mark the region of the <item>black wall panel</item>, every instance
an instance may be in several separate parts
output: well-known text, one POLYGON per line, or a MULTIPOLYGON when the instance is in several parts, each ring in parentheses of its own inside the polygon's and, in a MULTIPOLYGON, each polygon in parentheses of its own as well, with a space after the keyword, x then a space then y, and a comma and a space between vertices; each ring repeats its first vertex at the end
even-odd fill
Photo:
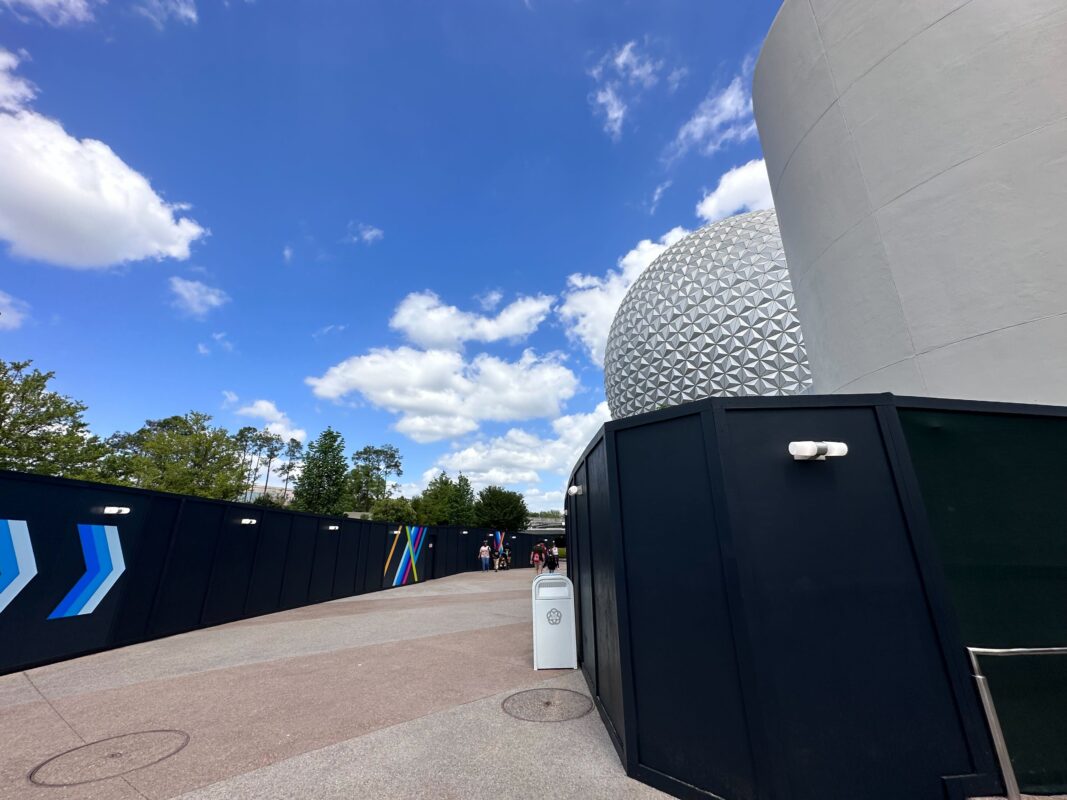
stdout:
POLYGON ((308 603, 308 595, 315 555, 318 522, 317 518, 303 517, 295 517, 292 522, 289 538, 281 596, 280 609, 287 609, 297 607, 308 603))
POLYGON ((316 520, 316 544, 311 577, 309 585, 308 598, 309 603, 323 602, 332 598, 334 576, 340 537, 338 531, 330 531, 328 526, 340 524, 333 520, 316 520))
POLYGON ((366 586, 368 571, 368 566, 371 556, 370 544, 371 542, 370 527, 368 523, 362 520, 354 523, 358 526, 359 545, 356 566, 356 575, 354 593, 361 594, 367 591, 366 586))
POLYGON ((338 534, 337 554, 333 581, 332 598, 348 597, 354 593, 356 574, 356 563, 359 545, 359 525, 351 520, 346 520, 340 523, 340 530, 338 534))
POLYGON ((235 528, 240 527, 239 520, 232 511, 227 515, 227 506, 196 500, 186 500, 170 548, 155 604, 149 634, 155 637, 191 630, 200 626, 206 592, 210 581, 219 535, 230 535, 235 528))
POLYGON ((258 542, 253 571, 245 606, 245 617, 271 613, 279 609, 291 526, 294 519, 293 515, 268 510, 264 511, 260 520, 258 542))
POLYGON ((643 765, 730 800, 747 800, 756 796, 755 779, 718 534, 712 504, 701 417, 692 414, 660 423, 621 430, 616 436, 619 470, 619 496, 625 527, 623 535, 636 708, 638 762, 643 765), (681 641, 686 643, 685 657, 666 660, 664 655, 676 651, 681 641), (705 753, 707 758, 691 759, 694 749, 705 753), (670 591, 662 591, 665 577, 670 581, 670 591), (679 691, 679 687, 693 687, 694 691, 679 691))
MULTIPOLYGON (((596 692, 597 661, 596 640, 596 616, 594 612, 594 604, 596 595, 592 567, 597 554, 592 551, 589 524, 588 493, 571 498, 573 505, 568 516, 569 529, 573 531, 574 546, 577 552, 576 576, 577 580, 577 611, 580 622, 579 648, 582 653, 581 666, 592 689, 596 692)), ((588 486, 586 463, 582 463, 575 474, 574 483, 580 486, 588 486)))
POLYGON ((366 533, 369 540, 369 551, 365 576, 364 592, 376 591, 382 588, 386 551, 386 538, 391 538, 388 533, 388 527, 380 523, 368 522, 366 533))
POLYGON ((211 577, 206 596, 201 625, 215 625, 242 618, 253 571, 260 531, 259 514, 249 514, 248 519, 257 519, 257 525, 232 525, 227 528, 225 534, 219 537, 211 577))
POLYGON ((776 751, 790 777, 796 800, 821 800, 829 796, 939 799, 943 795, 942 776, 973 771, 909 535, 874 410, 869 408, 785 409, 769 415, 755 410, 728 410, 726 415, 729 438, 724 457, 731 501, 731 518, 739 559, 747 566, 748 579, 743 589, 761 668, 758 684, 774 705, 776 751), (849 456, 822 462, 796 462, 782 454, 791 440, 847 441, 849 456))
MULTIPOLYGON (((129 579, 118 600, 112 634, 112 645, 127 644, 143 640, 147 636, 154 599, 161 580, 171 538, 170 534, 181 510, 182 500, 174 497, 159 497, 148 503, 142 497, 136 497, 132 500, 138 508, 145 508, 145 521, 139 532, 135 548, 131 547, 127 550, 128 574, 129 579)), ((123 531, 129 540, 129 531, 123 531)))
POLYGON ((596 553, 593 565, 594 616, 595 622, 597 692, 619 738, 624 738, 625 728, 623 709, 622 669, 620 661, 618 619, 616 603, 614 560, 610 515, 607 452, 606 445, 601 444, 594 448, 587 459, 590 530, 591 534, 591 550, 596 553))

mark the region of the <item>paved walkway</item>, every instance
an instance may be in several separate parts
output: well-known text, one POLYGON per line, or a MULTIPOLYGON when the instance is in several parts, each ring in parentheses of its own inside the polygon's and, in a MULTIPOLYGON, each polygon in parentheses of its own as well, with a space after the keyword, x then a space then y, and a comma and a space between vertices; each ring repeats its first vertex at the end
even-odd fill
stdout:
POLYGON ((577 672, 533 672, 530 626, 530 569, 497 574, 472 573, 248 620, 0 677, 0 798, 24 800, 306 798, 663 798, 661 794, 626 777, 595 710, 577 719, 551 723, 523 721, 504 713, 501 702, 518 691, 546 686, 588 693, 577 672), (106 739, 111 740, 55 759, 36 772, 37 781, 77 785, 41 787, 27 779, 36 766, 66 751, 106 739))

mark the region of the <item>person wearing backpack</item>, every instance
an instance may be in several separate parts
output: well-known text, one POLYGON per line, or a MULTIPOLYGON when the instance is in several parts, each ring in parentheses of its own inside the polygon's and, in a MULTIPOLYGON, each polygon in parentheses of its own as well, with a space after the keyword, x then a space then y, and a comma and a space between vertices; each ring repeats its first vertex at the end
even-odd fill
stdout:
POLYGON ((530 562, 535 568, 537 575, 540 575, 544 567, 544 557, 545 551, 541 543, 536 544, 532 550, 530 558, 530 562))
POLYGON ((549 573, 554 573, 559 565, 557 552, 555 548, 548 550, 546 557, 545 563, 549 573))

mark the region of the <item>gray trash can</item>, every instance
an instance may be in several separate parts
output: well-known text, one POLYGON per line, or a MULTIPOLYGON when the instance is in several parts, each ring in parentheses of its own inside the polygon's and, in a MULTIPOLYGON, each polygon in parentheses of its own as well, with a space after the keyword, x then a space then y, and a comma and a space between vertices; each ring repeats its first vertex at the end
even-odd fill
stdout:
POLYGON ((534 669, 577 669, 577 662, 573 584, 566 576, 555 574, 543 574, 534 579, 532 590, 533 618, 534 669))

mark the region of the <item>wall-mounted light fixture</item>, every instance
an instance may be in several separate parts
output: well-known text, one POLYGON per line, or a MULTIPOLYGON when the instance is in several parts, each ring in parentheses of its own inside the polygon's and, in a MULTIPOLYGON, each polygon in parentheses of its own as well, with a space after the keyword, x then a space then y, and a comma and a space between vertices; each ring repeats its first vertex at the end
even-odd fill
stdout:
POLYGON ((116 506, 105 506, 103 509, 103 513, 107 515, 128 515, 131 511, 130 507, 116 506))
POLYGON ((257 520, 253 518, 243 518, 239 521, 241 525, 253 525, 257 524, 257 520))
POLYGON ((462 535, 468 535, 468 531, 467 530, 463 530, 462 532, 461 530, 462 535))
POLYGON ((336 524, 330 524, 332 525, 328 525, 326 529, 330 531, 336 531, 340 529, 340 526, 336 524))
POLYGON ((568 488, 567 493, 569 496, 573 496, 580 495, 584 494, 584 486, 578 485, 572 485, 568 488))
POLYGON ((848 449, 847 443, 827 441, 795 441, 789 443, 788 452, 795 460, 815 460, 822 461, 829 457, 841 457, 847 455, 848 449))

